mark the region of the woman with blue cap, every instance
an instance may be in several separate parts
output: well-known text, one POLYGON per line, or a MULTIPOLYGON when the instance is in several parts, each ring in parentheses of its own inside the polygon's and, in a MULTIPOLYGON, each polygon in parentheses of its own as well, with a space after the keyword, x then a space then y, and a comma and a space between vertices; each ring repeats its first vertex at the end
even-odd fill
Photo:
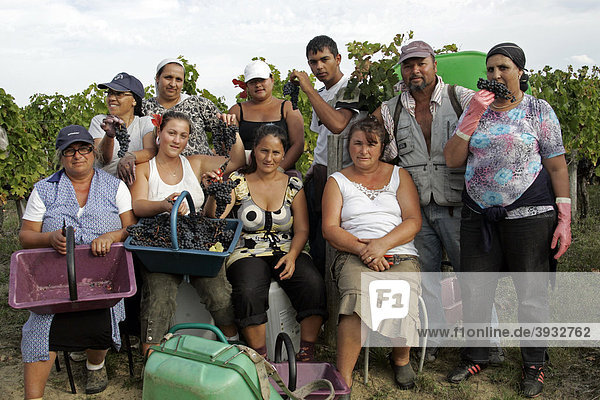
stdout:
MULTIPOLYGON (((60 130, 56 142, 56 161, 62 168, 51 176, 36 183, 28 201, 18 238, 23 248, 54 248, 59 254, 66 254, 66 238, 62 230, 65 223, 75 228, 75 244, 90 244, 92 255, 101 257, 110 252, 112 243, 123 241, 127 236, 126 227, 136 222, 132 211, 131 196, 124 182, 100 169, 94 168, 96 157, 93 138, 83 126, 71 125, 60 130)), ((111 308, 55 314, 37 314, 31 311, 29 319, 23 326, 21 348, 24 365, 25 399, 42 398, 47 380, 58 351, 87 351, 87 371, 86 394, 99 393, 107 387, 108 381, 104 360, 109 346, 121 347, 118 323, 125 319, 123 301, 111 308)))
POLYGON ((102 157, 100 163, 103 169, 111 174, 119 177, 130 186, 135 179, 135 165, 149 160, 157 153, 153 135, 147 135, 153 131, 154 127, 149 116, 142 116, 142 100, 144 96, 144 88, 141 82, 133 76, 125 72, 121 72, 115 76, 111 82, 98 85, 99 89, 106 89, 106 102, 108 109, 108 114, 101 114, 94 117, 91 122, 89 130, 102 157), (128 148, 122 150, 119 140, 115 140, 117 130, 125 128, 127 132, 128 148))

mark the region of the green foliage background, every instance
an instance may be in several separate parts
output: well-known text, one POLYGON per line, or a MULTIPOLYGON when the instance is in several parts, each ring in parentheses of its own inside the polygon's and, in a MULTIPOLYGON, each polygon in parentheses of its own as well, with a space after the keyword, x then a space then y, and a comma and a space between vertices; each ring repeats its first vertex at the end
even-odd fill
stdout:
MULTIPOLYGON (((92 84, 80 93, 69 96, 58 94, 36 94, 31 97, 28 105, 22 108, 16 105, 12 96, 0 88, 0 124, 9 134, 9 151, 0 154, 0 205, 11 199, 20 199, 28 195, 34 183, 55 170, 52 162, 56 135, 61 128, 70 124, 88 126, 93 116, 107 112, 103 91, 99 90, 96 84, 92 84)), ((589 161, 596 169, 596 175, 600 176, 598 161, 600 157, 600 141, 597 136, 600 129, 600 72, 597 66, 583 67, 576 71, 570 66, 564 71, 547 66, 541 70, 531 74, 532 94, 548 101, 555 111, 561 124, 565 146, 571 159, 589 161)), ((397 34, 389 44, 354 41, 346 44, 349 58, 353 61, 355 69, 351 75, 348 90, 360 90, 362 106, 371 112, 385 100, 394 96, 399 77, 393 72, 398 60, 402 44, 413 37, 413 31, 402 34, 397 34)), ((312 162, 312 155, 316 142, 316 134, 309 129, 312 112, 310 104, 305 94, 300 92, 298 106, 304 118, 305 150, 296 167, 304 174, 312 162)), ((180 56, 185 68, 184 92, 191 95, 200 95, 209 99, 224 113, 229 108, 224 97, 219 97, 197 86, 198 75, 195 64, 180 56)), ((273 65, 269 63, 274 79, 273 96, 283 98, 282 89, 290 72, 285 76, 273 65)), ((458 50, 456 45, 448 44, 436 50, 436 53, 454 52, 458 50)), ((147 86, 146 97, 152 97, 155 92, 153 86, 147 86)), ((243 75, 238 78, 243 81, 243 75)))

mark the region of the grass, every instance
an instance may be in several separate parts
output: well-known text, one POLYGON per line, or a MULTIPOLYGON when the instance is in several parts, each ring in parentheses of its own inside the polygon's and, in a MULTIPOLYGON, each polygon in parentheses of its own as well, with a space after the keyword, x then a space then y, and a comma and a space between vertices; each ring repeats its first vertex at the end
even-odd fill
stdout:
MULTIPOLYGON (((513 400, 522 398, 517 393, 521 370, 521 357, 519 348, 505 348, 506 362, 500 367, 487 369, 481 374, 459 385, 450 385, 445 380, 445 376, 456 363, 459 356, 459 349, 451 348, 440 349, 439 356, 435 362, 425 364, 423 372, 418 375, 416 388, 406 392, 399 391, 393 384, 387 358, 388 348, 370 348, 369 382, 366 386, 362 383, 364 375, 363 351, 357 363, 354 377, 356 389, 353 399, 387 400, 393 398, 408 398, 461 400, 478 399, 513 400)), ((546 369, 546 381, 543 394, 543 399, 600 399, 600 384, 596 378, 600 372, 600 348, 549 348, 550 362, 546 369)), ((600 186, 592 186, 590 190, 590 212, 587 219, 573 223, 573 242, 569 250, 559 263, 559 271, 590 272, 600 270, 600 236, 597 232, 600 221, 600 186)), ((9 203, 4 212, 4 222, 0 235, 0 296, 7 298, 10 255, 19 248, 17 236, 18 224, 14 203, 9 203)), ((21 327, 28 316, 28 312, 12 310, 5 301, 0 306, 0 318, 3 322, 0 326, 0 349, 12 347, 12 353, 17 359, 21 327)), ((136 378, 129 378, 126 353, 110 353, 106 360, 112 382, 118 382, 124 393, 133 388, 141 392, 140 374, 142 358, 136 354, 136 378)), ((335 364, 335 346, 317 346, 317 358, 335 364)), ((66 375, 50 375, 53 383, 67 387, 66 375)))

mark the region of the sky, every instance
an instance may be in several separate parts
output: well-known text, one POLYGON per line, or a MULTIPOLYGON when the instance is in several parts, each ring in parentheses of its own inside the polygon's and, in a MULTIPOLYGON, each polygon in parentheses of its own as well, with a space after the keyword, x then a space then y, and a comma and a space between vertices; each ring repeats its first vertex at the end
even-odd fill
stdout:
POLYGON ((230 1, 154 0, 103 1, 89 0, 0 0, 0 88, 14 96, 18 105, 25 106, 34 93, 70 95, 81 91, 91 84, 109 82, 118 72, 127 72, 137 77, 146 86, 152 84, 158 62, 164 58, 182 55, 196 66, 199 73, 198 86, 226 99, 227 105, 232 105, 239 90, 231 83, 253 57, 261 56, 284 73, 294 68, 309 71, 305 55, 305 44, 316 35, 327 34, 337 41, 342 58, 342 71, 347 74, 353 71, 353 62, 347 58, 346 44, 352 41, 389 43, 397 33, 414 32, 414 39, 424 40, 437 49, 454 42, 460 50, 476 50, 487 52, 494 44, 510 41, 522 46, 527 58, 527 68, 537 71, 547 65, 560 69, 600 64, 600 1, 596 0, 478 0, 404 0, 400 1, 362 0, 301 1, 237 0, 230 1))

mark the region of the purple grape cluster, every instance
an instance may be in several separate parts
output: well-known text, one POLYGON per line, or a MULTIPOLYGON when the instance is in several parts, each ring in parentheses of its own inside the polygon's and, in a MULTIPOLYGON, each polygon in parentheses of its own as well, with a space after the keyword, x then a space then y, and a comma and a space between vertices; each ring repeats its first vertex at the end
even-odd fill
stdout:
POLYGON ((115 137, 119 144, 119 149, 117 155, 119 158, 123 157, 128 150, 130 141, 130 138, 127 129, 124 125, 115 123, 115 137))
POLYGON ((493 93, 498 97, 504 99, 514 102, 516 99, 507 87, 507 86, 500 82, 492 80, 492 81, 480 78, 477 83, 477 88, 481 90, 485 89, 493 93))
POLYGON ((234 125, 227 125, 224 121, 219 121, 216 127, 213 132, 212 139, 214 149, 217 155, 224 156, 229 156, 232 147, 236 141, 236 136, 238 131, 238 127, 234 125))
POLYGON ((299 90, 299 86, 298 86, 290 81, 287 81, 283 87, 283 94, 284 96, 288 95, 290 96, 290 100, 292 104, 292 108, 295 110, 298 109, 297 103, 298 105, 299 90))
MULTIPOLYGON (((233 239, 235 231, 226 228, 227 222, 223 220, 210 219, 200 215, 199 213, 194 212, 184 216, 178 216, 177 221, 177 239, 180 248, 196 250, 208 250, 217 243, 221 243, 225 250, 229 247, 233 239)), ((128 233, 131 237, 131 244, 136 246, 172 248, 171 236, 170 214, 160 214, 156 216, 148 218, 141 218, 138 223, 127 228, 128 233)))
POLYGON ((237 186, 238 182, 230 180, 225 180, 221 182, 214 182, 207 186, 205 189, 207 196, 214 196, 216 204, 216 210, 215 214, 217 218, 221 217, 227 206, 231 201, 231 191, 237 186))

